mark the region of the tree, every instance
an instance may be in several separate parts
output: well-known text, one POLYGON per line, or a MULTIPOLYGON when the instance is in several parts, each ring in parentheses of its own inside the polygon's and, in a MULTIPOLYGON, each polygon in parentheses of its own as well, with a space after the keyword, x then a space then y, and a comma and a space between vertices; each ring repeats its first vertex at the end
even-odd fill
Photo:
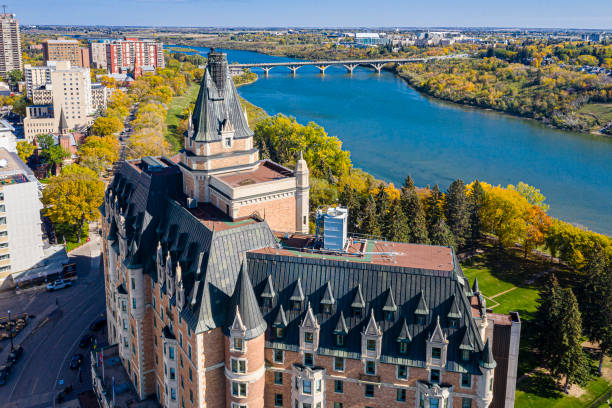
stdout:
POLYGON ((545 212, 549 210, 549 205, 543 202, 547 199, 540 191, 540 190, 521 181, 516 186, 510 185, 507 188, 515 190, 522 196, 526 199, 528 203, 534 205, 538 206, 545 212))
POLYGON ((65 150, 60 144, 56 145, 53 136, 50 134, 46 134, 42 135, 36 135, 38 147, 42 150, 39 156, 44 163, 49 164, 53 168, 62 164, 64 159, 70 156, 70 153, 65 150))
POLYGON ((544 244, 546 235, 552 226, 552 219, 548 216, 546 214, 542 208, 536 205, 532 205, 528 210, 527 219, 527 227, 525 236, 523 242, 524 258, 527 258, 527 254, 538 246, 544 244))
POLYGON ((482 221, 480 215, 484 206, 485 198, 485 192, 478 180, 476 180, 470 185, 469 196, 470 220, 469 218, 472 244, 482 236, 482 221))
POLYGON ((82 229, 85 222, 97 219, 99 215, 99 208, 103 201, 104 189, 104 184, 92 170, 73 164, 65 167, 58 176, 51 177, 43 192, 42 202, 45 206, 44 212, 54 224, 65 224, 72 225, 80 243, 82 229))
POLYGON ((390 201, 386 191, 385 190, 385 186, 381 183, 378 187, 374 197, 376 204, 376 211, 379 216, 379 220, 384 220, 390 206, 390 201))
POLYGON ((410 232, 410 237, 409 241, 414 243, 427 244, 429 243, 426 220, 425 213, 421 200, 417 194, 413 179, 408 175, 402 188, 400 199, 401 205, 407 219, 408 228, 410 232))
POLYGON ((378 220, 378 216, 376 212, 376 203, 371 195, 365 200, 363 208, 361 212, 360 232, 363 234, 370 235, 377 237, 381 236, 381 229, 378 220))
POLYGON ((119 153, 120 147, 119 143, 115 137, 111 136, 99 137, 101 136, 89 136, 81 147, 80 150, 80 161, 82 165, 93 170, 98 174, 99 174, 119 159, 119 153))
POLYGON ((11 70, 8 74, 9 80, 12 84, 16 84, 19 82, 24 80, 24 76, 23 72, 19 69, 11 70))
POLYGON ((568 391, 569 385, 581 382, 586 377, 588 365, 581 343, 581 327, 582 323, 577 301, 572 291, 568 288, 564 289, 560 287, 554 275, 552 275, 549 284, 540 292, 535 322, 536 328, 536 339, 544 364, 550 371, 552 376, 558 379, 565 376, 564 393, 568 391))
POLYGON ((515 190, 503 188, 500 186, 492 186, 486 183, 480 183, 485 191, 485 200, 480 212, 480 216, 484 231, 497 235, 500 246, 504 247, 512 245, 524 237, 527 229, 526 217, 530 206, 525 199, 515 190))
POLYGON ((427 216, 428 236, 431 243, 435 245, 450 246, 454 246, 455 244, 452 233, 445 222, 443 212, 443 205, 444 197, 436 184, 432 190, 426 200, 427 208, 427 216))
POLYGON ((596 245, 589 257, 585 266, 582 271, 583 275, 581 285, 582 289, 580 306, 583 317, 583 324, 584 332, 591 342, 599 344, 600 350, 599 375, 602 375, 602 366, 605 355, 612 351, 612 265, 610 257, 606 254, 601 246, 596 245))
POLYGON ((407 219, 399 201, 400 200, 393 200, 390 205, 388 212, 384 215, 384 235, 387 240, 395 242, 408 242, 410 238, 410 230, 408 224, 407 219))
POLYGON ((21 141, 17 142, 17 151, 18 155, 23 162, 27 163, 28 160, 32 155, 36 149, 36 146, 31 143, 27 141, 21 141))
POLYGON ((92 126, 91 131, 93 135, 104 136, 109 136, 122 131, 124 126, 120 119, 114 116, 109 117, 100 117, 95 120, 92 126))
POLYGON ((339 197, 339 203, 348 209, 348 232, 356 232, 358 229, 358 221, 360 205, 359 198, 355 190, 347 184, 344 187, 339 197))
POLYGON ((53 137, 53 135, 49 134, 40 134, 36 136, 37 147, 43 151, 46 151, 50 149, 50 147, 54 145, 55 143, 53 137))
POLYGON ((449 187, 446 194, 446 198, 444 207, 447 225, 454 237, 457 246, 463 246, 468 238, 470 217, 468 196, 467 198, 465 186, 462 180, 458 179, 453 182, 449 187))

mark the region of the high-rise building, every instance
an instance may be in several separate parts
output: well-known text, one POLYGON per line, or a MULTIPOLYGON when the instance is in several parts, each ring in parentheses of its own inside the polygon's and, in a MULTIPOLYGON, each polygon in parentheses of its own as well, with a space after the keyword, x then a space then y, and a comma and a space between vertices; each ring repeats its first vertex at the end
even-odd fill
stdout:
POLYGON ((476 281, 471 287, 451 247, 410 244, 347 236, 347 210, 339 208, 316 212, 317 234, 308 234, 309 175, 307 163, 298 155, 294 170, 260 159, 223 55, 212 51, 185 139, 185 148, 177 157, 146 158, 124 162, 107 189, 102 208, 103 252, 109 344, 92 364, 94 387, 102 406, 111 406, 112 384, 109 375, 133 383, 136 394, 122 394, 114 404, 122 405, 129 399, 155 398, 165 407, 252 408, 275 407, 317 408, 349 406, 499 408, 513 406, 521 322, 518 313, 491 314, 476 281))
POLYGON ((88 48, 80 47, 78 40, 46 40, 43 44, 43 54, 45 61, 69 61, 73 67, 90 67, 90 57, 88 48))
POLYGON ((22 69, 22 59, 19 24, 14 14, 0 14, 0 76, 7 78, 9 72, 22 69))
POLYGON ((97 68, 106 68, 111 73, 124 73, 130 71, 134 71, 137 75, 143 67, 148 68, 161 68, 165 67, 162 43, 151 40, 132 38, 127 38, 120 40, 104 40, 100 42, 91 42, 90 47, 92 64, 97 68))
POLYGON ((43 258, 43 244, 40 212, 43 207, 39 197, 39 183, 31 171, 15 153, 9 152, 4 148, 0 146, 0 286, 4 286, 6 280, 11 274, 30 268, 43 258))
POLYGON ((33 140, 35 136, 41 133, 57 133, 59 126, 59 112, 63 111, 70 129, 88 126, 93 120, 92 114, 100 107, 97 98, 95 107, 92 95, 92 87, 89 68, 72 67, 69 61, 48 62, 46 67, 26 67, 26 93, 31 96, 34 106, 28 107, 24 121, 24 135, 27 140, 33 140), (42 86, 36 87, 43 79, 47 82, 42 86), (42 72, 46 68, 46 72, 42 72))

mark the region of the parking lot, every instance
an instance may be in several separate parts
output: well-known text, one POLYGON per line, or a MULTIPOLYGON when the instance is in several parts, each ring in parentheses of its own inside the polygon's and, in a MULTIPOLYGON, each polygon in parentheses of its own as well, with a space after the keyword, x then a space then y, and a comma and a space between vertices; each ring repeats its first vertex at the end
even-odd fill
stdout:
MULTIPOLYGON (((25 351, 11 371, 6 383, 0 387, 0 407, 44 407, 57 406, 56 399, 59 392, 68 386, 72 386, 72 392, 66 396, 66 400, 75 399, 78 393, 91 388, 91 382, 89 348, 78 347, 82 336, 91 333, 94 337, 91 347, 105 344, 106 334, 106 326, 97 331, 91 331, 89 327, 97 318, 101 317, 105 310, 104 283, 100 262, 99 237, 93 237, 91 241, 73 252, 70 256, 72 261, 76 263, 78 277, 73 286, 49 293, 44 286, 27 293, 22 293, 17 295, 13 292, 0 294, 0 317, 5 316, 8 309, 14 315, 26 312, 34 316, 29 323, 30 328, 17 335, 14 340, 15 346, 22 345, 25 351), (84 360, 78 369, 69 369, 72 356, 78 353, 83 354, 84 360)), ((3 348, 0 354, 0 365, 4 364, 10 348, 10 340, 3 340, 0 344, 3 348)))

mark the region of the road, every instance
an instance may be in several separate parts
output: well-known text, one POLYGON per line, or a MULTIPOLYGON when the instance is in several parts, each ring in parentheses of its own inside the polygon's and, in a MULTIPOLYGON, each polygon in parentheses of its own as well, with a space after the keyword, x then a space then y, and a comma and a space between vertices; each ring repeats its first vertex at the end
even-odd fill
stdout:
MULTIPOLYGON (((39 326, 23 343, 24 354, 13 370, 6 385, 0 388, 0 407, 54 407, 55 396, 67 385, 73 385, 73 391, 66 399, 75 398, 78 393, 91 388, 91 376, 89 366, 89 353, 84 349, 79 349, 78 344, 82 335, 88 332, 89 325, 98 317, 104 313, 105 305, 103 273, 100 264, 99 238, 94 235, 91 242, 76 250, 69 256, 77 265, 78 278, 73 287, 50 293, 43 290, 33 293, 17 295, 0 299, 0 311, 10 307, 13 313, 27 312, 36 316, 31 324, 39 326), (68 368, 71 356, 76 353, 81 353, 86 357, 79 371, 68 368), (52 310, 48 317, 44 318, 44 311, 52 310)), ((104 329, 96 334, 99 342, 103 342, 106 334, 104 329)), ((2 347, 10 347, 6 340, 2 347)))

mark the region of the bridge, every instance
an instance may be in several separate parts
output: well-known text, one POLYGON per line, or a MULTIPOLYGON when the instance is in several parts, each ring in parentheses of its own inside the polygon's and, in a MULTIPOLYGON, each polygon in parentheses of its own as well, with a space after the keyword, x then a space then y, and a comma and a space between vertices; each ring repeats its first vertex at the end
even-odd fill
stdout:
POLYGON ((251 68, 260 68, 264 71, 266 76, 272 68, 279 67, 286 67, 295 75, 298 69, 304 66, 316 66, 319 70, 321 74, 324 74, 326 69, 331 66, 342 66, 346 69, 348 73, 352 74, 354 69, 358 66, 370 66, 380 73, 384 65, 392 63, 397 64, 413 62, 427 62, 433 60, 459 58, 467 58, 468 54, 453 54, 453 55, 412 58, 378 59, 346 60, 301 61, 285 62, 255 63, 232 64, 229 66, 231 71, 235 71, 251 68))

